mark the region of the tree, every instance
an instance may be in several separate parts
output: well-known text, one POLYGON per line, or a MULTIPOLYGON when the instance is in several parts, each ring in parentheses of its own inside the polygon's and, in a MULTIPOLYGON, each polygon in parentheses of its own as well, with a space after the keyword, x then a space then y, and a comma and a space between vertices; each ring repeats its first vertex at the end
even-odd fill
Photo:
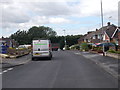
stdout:
POLYGON ((23 31, 18 30, 18 31, 10 36, 10 38, 14 39, 21 44, 27 44, 26 39, 27 41, 27 37, 28 38, 26 34, 27 34, 27 32, 23 30, 23 31))
POLYGON ((15 33, 10 36, 10 38, 14 39, 20 44, 31 44, 32 40, 35 39, 36 39, 40 38, 38 39, 43 38, 48 38, 56 36, 57 34, 53 29, 49 27, 42 26, 36 27, 38 26, 35 26, 31 27, 28 31, 22 30, 24 31, 19 30, 15 33))

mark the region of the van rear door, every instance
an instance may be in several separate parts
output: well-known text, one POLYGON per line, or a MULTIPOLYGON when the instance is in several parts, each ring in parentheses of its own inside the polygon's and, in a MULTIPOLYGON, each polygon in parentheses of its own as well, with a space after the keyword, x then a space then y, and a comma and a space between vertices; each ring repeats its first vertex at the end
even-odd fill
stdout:
POLYGON ((33 47, 32 58, 41 57, 47 57, 51 59, 52 57, 51 45, 50 40, 33 40, 33 47))
POLYGON ((49 51, 49 44, 48 40, 34 40, 33 43, 33 51, 49 51))

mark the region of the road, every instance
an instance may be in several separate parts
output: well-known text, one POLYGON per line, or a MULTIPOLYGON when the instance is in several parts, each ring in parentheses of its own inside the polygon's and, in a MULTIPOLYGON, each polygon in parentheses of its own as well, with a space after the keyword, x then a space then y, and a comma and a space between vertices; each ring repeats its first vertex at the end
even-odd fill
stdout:
POLYGON ((118 86, 118 80, 105 71, 92 61, 80 55, 78 55, 74 54, 74 51, 57 51, 53 52, 53 59, 51 60, 43 60, 31 61, 24 65, 19 66, 15 67, 11 70, 5 73, 4 72, 2 76, 3 84, 3 88, 117 88, 118 86))

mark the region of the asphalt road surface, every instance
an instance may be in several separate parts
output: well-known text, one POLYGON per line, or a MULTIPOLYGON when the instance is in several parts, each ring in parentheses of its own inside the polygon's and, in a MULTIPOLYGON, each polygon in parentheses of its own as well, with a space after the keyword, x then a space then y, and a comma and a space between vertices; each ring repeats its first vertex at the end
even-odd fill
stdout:
POLYGON ((105 71, 92 61, 83 57, 84 56, 77 55, 70 51, 57 51, 53 52, 53 59, 51 60, 43 60, 31 61, 24 65, 19 66, 15 67, 11 70, 5 73, 3 73, 2 78, 2 82, 3 88, 117 88, 118 86, 118 80, 105 71))

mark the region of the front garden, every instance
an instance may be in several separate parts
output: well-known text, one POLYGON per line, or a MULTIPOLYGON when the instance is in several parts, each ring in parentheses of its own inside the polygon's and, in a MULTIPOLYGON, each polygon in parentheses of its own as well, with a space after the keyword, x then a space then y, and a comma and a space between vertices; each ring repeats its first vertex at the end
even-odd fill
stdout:
POLYGON ((80 44, 72 45, 70 48, 70 50, 74 50, 87 51, 94 53, 103 53, 103 49, 105 53, 105 56, 108 56, 113 57, 119 59, 120 59, 120 46, 118 46, 112 43, 104 43, 104 46, 103 45, 103 44, 96 45, 92 43, 84 43, 86 42, 83 43, 79 45, 80 44), (102 48, 104 47, 104 49, 102 48))

